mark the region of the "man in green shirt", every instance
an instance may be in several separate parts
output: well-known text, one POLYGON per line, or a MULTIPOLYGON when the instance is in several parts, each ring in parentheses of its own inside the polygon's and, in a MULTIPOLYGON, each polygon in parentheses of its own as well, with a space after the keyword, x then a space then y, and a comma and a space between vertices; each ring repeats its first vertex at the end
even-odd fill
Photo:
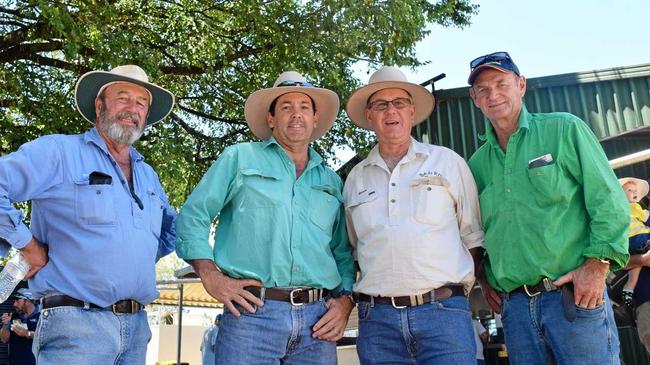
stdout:
POLYGON ((503 322, 509 356, 512 364, 545 364, 553 360, 560 364, 619 364, 619 344, 611 306, 605 291, 605 277, 609 269, 625 267, 627 260, 627 231, 629 212, 623 193, 597 139, 585 123, 573 115, 566 113, 529 114, 523 104, 527 81, 506 52, 497 52, 471 61, 470 96, 489 121, 486 125, 485 142, 468 161, 479 191, 487 254, 483 271, 477 275, 489 304, 497 312, 504 311, 503 322))
POLYGON ((224 315, 217 339, 217 364, 299 363, 336 364, 336 340, 341 338, 353 305, 349 295, 355 279, 354 263, 347 237, 341 191, 342 181, 309 144, 326 133, 335 121, 339 108, 339 97, 332 91, 312 86, 296 71, 282 73, 272 88, 259 90, 250 95, 245 104, 245 118, 252 132, 263 141, 237 144, 226 149, 201 180, 183 207, 177 221, 177 255, 192 264, 208 293, 223 303, 228 310, 224 315), (212 221, 219 218, 213 248, 208 242, 212 221))

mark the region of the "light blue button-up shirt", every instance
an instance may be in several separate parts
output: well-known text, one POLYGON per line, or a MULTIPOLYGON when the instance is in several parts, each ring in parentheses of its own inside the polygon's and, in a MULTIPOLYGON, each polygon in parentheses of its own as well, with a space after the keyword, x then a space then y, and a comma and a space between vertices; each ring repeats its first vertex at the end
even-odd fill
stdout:
POLYGON ((313 149, 309 149, 309 161, 302 175, 296 179, 294 163, 272 137, 268 141, 237 144, 226 149, 203 177, 182 208, 177 224, 178 237, 177 254, 186 260, 201 259, 213 259, 222 271, 234 278, 248 278, 260 280, 266 287, 284 287, 305 286, 318 288, 351 290, 356 276, 351 251, 347 237, 341 192, 343 183, 336 173, 326 166, 321 157, 313 149), (219 215, 214 250, 208 242, 212 220, 219 215))
POLYGON ((132 147, 130 152, 133 181, 133 196, 127 180, 108 150, 97 130, 93 128, 82 135, 48 135, 25 144, 15 152, 0 158, 0 238, 4 240, 2 250, 6 252, 8 245, 21 249, 34 237, 49 247, 49 262, 28 282, 36 299, 48 294, 60 293, 105 307, 121 299, 134 299, 146 305, 158 296, 155 284, 155 263, 161 257, 173 251, 175 246, 174 211, 169 205, 156 173, 144 160, 143 156, 132 147), (23 222, 23 214, 13 206, 14 201, 32 201, 31 223, 29 229, 23 222), (98 184, 99 180, 89 178, 93 172, 109 175, 111 181, 98 184))

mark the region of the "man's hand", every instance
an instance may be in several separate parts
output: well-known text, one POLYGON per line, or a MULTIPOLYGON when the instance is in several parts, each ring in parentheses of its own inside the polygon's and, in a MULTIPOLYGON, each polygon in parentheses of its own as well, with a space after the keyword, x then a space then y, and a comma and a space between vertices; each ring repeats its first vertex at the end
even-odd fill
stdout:
POLYGON ((609 267, 609 265, 591 257, 582 265, 557 279, 553 284, 560 286, 572 282, 574 287, 574 299, 575 305, 584 308, 591 309, 603 304, 603 295, 605 288, 605 280, 609 267))
POLYGON ((33 237, 32 240, 24 247, 20 251, 23 256, 30 266, 30 269, 26 275, 24 279, 25 281, 35 275, 39 270, 47 264, 48 260, 48 247, 38 241, 33 237))
POLYGON ((342 338, 349 316, 354 306, 351 300, 348 296, 340 296, 342 297, 329 299, 326 304, 328 310, 313 327, 313 332, 312 337, 327 341, 334 342, 342 338))
POLYGON ((28 337, 29 331, 29 330, 20 326, 16 325, 14 325, 12 330, 19 336, 24 337, 28 337))
POLYGON ((208 259, 198 259, 191 262, 195 271, 199 276, 206 291, 213 297, 222 302, 231 313, 237 317, 241 315, 239 311, 235 308, 234 303, 238 304, 250 313, 256 312, 251 303, 260 307, 265 304, 251 293, 245 290, 244 287, 251 286, 255 286, 262 287, 262 283, 256 280, 248 279, 239 280, 231 278, 219 271, 213 261, 208 259))
POLYGON ((11 314, 9 313, 3 313, 1 317, 2 323, 4 325, 9 325, 11 321, 11 314))

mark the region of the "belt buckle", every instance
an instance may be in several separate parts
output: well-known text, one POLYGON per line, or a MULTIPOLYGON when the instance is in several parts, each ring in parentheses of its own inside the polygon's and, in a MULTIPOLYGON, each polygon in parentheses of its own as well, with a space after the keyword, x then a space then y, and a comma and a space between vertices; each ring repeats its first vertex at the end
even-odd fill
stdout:
POLYGON ((542 278, 542 282, 546 292, 548 292, 553 291, 557 289, 547 277, 542 278))
POLYGON ((525 284, 523 285, 525 293, 530 297, 535 297, 541 294, 541 291, 537 291, 536 293, 531 294, 529 290, 528 289, 528 285, 525 284))
POLYGON ((304 290, 301 288, 292 289, 289 295, 290 303, 294 306, 301 306, 305 304, 303 303, 297 303, 293 300, 295 299, 294 294, 302 292, 304 290))
POLYGON ((391 303, 394 308, 398 309, 402 309, 407 307, 406 305, 402 306, 400 306, 396 305, 395 301, 395 297, 391 297, 391 303))

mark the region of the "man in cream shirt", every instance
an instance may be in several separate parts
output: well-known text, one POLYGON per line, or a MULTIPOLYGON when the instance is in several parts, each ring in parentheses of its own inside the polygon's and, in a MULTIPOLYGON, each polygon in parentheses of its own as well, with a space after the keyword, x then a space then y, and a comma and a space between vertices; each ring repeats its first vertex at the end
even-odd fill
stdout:
POLYGON ((348 233, 362 275, 353 288, 359 304, 359 334, 357 349, 362 364, 398 363, 411 364, 467 364, 475 362, 475 346, 471 313, 466 296, 474 282, 473 254, 483 246, 483 232, 481 227, 476 186, 468 166, 460 156, 446 148, 417 142, 411 136, 411 129, 430 115, 434 106, 434 99, 430 92, 421 86, 407 81, 403 73, 396 68, 384 67, 371 76, 369 84, 355 91, 349 99, 346 110, 351 120, 360 127, 374 131, 378 142, 367 158, 353 168, 345 183, 344 194, 348 233))

